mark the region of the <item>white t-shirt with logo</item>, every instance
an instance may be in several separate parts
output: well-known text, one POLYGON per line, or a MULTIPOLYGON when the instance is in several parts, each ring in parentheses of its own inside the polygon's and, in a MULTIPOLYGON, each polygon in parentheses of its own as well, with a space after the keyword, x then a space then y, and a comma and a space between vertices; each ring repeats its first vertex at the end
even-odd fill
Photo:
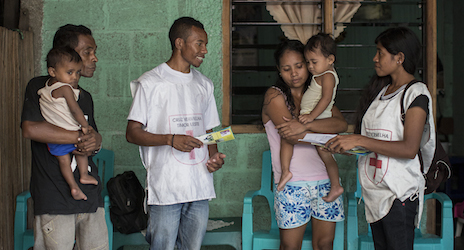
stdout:
MULTIPOLYGON (((192 68, 189 73, 183 73, 172 69, 165 63, 145 73, 137 80, 131 82, 131 89, 134 99, 127 119, 141 123, 145 131, 155 134, 173 134, 197 136, 205 134, 209 130, 220 125, 214 94, 214 87, 211 80, 196 70, 192 68)), ((164 146, 140 146, 140 153, 143 164, 147 171, 148 205, 167 205, 215 198, 212 173, 208 172, 205 164, 209 157, 207 145, 189 152, 182 152, 170 146, 164 146)))

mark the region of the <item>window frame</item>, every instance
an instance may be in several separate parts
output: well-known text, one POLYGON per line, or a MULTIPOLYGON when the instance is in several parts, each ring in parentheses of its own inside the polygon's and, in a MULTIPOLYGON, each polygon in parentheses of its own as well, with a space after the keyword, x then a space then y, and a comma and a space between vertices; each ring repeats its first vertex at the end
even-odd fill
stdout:
MULTIPOLYGON (((222 22, 223 42, 222 48, 223 52, 223 93, 222 116, 222 126, 225 127, 231 126, 235 134, 248 133, 265 133, 264 128, 260 125, 255 125, 231 124, 231 114, 232 110, 231 95, 232 91, 231 86, 231 55, 232 47, 231 40, 232 36, 231 31, 232 18, 231 5, 233 0, 223 0, 222 22)), ((437 17, 436 8, 436 0, 424 0, 426 9, 425 22, 425 37, 424 41, 426 62, 424 79, 425 79, 432 97, 433 114, 436 119, 436 99, 437 87, 436 83, 437 77, 437 72, 436 68, 437 62, 437 47, 436 43, 437 35, 437 28, 436 21, 437 17)), ((336 0, 322 0, 323 14, 323 24, 324 32, 328 33, 332 33, 334 28, 333 16, 334 6, 337 2, 336 0)), ((355 127, 350 124, 347 132, 353 132, 355 127)))

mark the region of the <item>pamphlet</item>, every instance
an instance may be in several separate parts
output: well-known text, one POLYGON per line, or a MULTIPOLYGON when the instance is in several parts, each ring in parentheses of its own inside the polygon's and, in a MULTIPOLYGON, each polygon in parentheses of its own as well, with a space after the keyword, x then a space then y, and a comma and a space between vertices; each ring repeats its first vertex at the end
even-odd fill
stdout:
POLYGON ((207 145, 211 144, 215 144, 219 142, 229 141, 235 139, 234 135, 230 126, 219 131, 210 133, 196 137, 194 137, 198 139, 207 145))
MULTIPOLYGON (((299 139, 299 141, 306 142, 310 143, 310 144, 322 147, 325 147, 326 142, 331 139, 338 135, 336 134, 327 134, 307 133, 303 139, 299 139)), ((372 152, 360 147, 355 147, 355 148, 345 151, 346 153, 363 156, 367 155, 372 152)))

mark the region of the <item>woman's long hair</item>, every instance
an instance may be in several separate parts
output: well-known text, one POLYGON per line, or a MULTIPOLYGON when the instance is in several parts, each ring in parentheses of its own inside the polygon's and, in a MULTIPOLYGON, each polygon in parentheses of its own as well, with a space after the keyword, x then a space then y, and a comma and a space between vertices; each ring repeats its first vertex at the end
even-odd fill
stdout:
MULTIPOLYGON (((283 40, 278 46, 274 54, 275 64, 279 69, 280 64, 280 60, 286 51, 294 51, 301 54, 304 59, 304 45, 300 41, 296 40, 283 40)), ((288 86, 284 81, 278 71, 278 76, 276 82, 273 86, 279 88, 284 94, 286 98, 288 104, 290 108, 290 111, 293 116, 299 115, 294 113, 296 108, 293 97, 291 93, 291 89, 288 86)), ((311 75, 308 71, 308 78, 305 83, 304 88, 305 92, 309 86, 311 78, 311 75)))
MULTIPOLYGON (((390 54, 395 55, 401 52, 404 54, 404 60, 402 64, 405 71, 412 75, 414 75, 421 56, 421 45, 419 40, 415 34, 410 29, 403 27, 397 27, 395 28, 391 28, 384 31, 375 39, 375 44, 381 44, 390 54)), ((378 77, 375 73, 362 93, 357 110, 355 128, 355 133, 360 134, 362 118, 370 105, 381 90, 392 81, 391 76, 378 77)))

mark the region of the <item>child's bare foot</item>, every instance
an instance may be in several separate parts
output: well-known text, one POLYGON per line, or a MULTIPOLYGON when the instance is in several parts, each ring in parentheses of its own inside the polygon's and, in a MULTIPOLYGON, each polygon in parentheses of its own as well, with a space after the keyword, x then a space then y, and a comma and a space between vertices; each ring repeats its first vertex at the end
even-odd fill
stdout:
POLYGON ((80 183, 85 184, 89 184, 98 185, 98 181, 92 176, 87 174, 85 175, 81 175, 80 179, 80 183))
POLYGON ((285 172, 282 173, 278 186, 277 187, 278 192, 279 191, 282 191, 284 188, 286 184, 293 176, 294 175, 290 172, 283 173, 285 172))
POLYGON ((341 186, 332 186, 330 191, 328 195, 321 198, 326 202, 332 202, 337 198, 344 192, 344 188, 341 186))
POLYGON ((81 188, 71 188, 71 192, 72 196, 75 200, 87 200, 87 196, 79 189, 81 188))

